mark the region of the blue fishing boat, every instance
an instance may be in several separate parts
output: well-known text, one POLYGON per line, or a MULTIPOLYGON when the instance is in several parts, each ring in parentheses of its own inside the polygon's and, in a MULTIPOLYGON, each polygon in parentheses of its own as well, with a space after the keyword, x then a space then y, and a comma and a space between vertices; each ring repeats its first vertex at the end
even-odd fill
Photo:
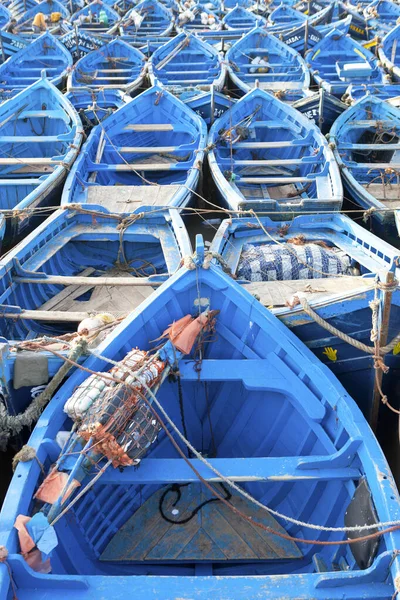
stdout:
POLYGON ((17 19, 21 17, 25 12, 29 10, 37 4, 36 0, 12 0, 8 6, 8 10, 9 9, 13 17, 17 19))
POLYGON ((177 98, 159 86, 153 86, 122 107, 92 131, 80 154, 79 159, 71 170, 63 191, 62 203, 102 204, 111 211, 119 211, 125 205, 127 213, 143 205, 162 206, 184 206, 191 202, 199 179, 207 136, 207 128, 203 120, 177 98))
POLYGON ((146 71, 146 59, 140 51, 122 40, 115 38, 110 42, 91 52, 81 58, 70 73, 67 82, 67 89, 71 90, 81 87, 97 90, 118 89, 129 93, 135 90, 142 84, 146 71))
POLYGON ((372 231, 387 241, 395 245, 399 244, 394 215, 394 211, 400 208, 400 163, 398 158, 400 147, 399 137, 400 133, 400 110, 375 96, 367 95, 362 98, 341 115, 334 124, 329 135, 330 142, 334 149, 335 157, 341 169, 346 196, 368 213, 372 231))
POLYGON ((298 11, 294 8, 286 4, 282 3, 277 7, 269 14, 268 19, 268 26, 276 28, 281 28, 286 29, 289 27, 294 27, 306 21, 307 19, 306 15, 298 11))
POLYGON ((188 94, 187 98, 184 94, 179 98, 193 110, 203 118, 209 128, 213 124, 215 120, 224 114, 236 101, 236 99, 222 93, 216 91, 211 86, 211 90, 206 92, 204 91, 194 95, 188 94))
POLYGON ((211 172, 223 205, 234 211, 248 210, 276 212, 276 219, 292 218, 294 214, 304 211, 329 211, 340 210, 342 203, 342 188, 339 171, 332 152, 320 130, 303 115, 263 90, 255 88, 237 102, 215 122, 210 131, 208 142, 209 151, 208 156, 211 172))
POLYGON ((134 594, 138 600, 168 598, 222 598, 255 600, 262 593, 267 598, 292 598, 385 600, 393 595, 400 568, 398 553, 400 513, 398 493, 382 451, 357 406, 334 377, 292 333, 250 295, 215 266, 203 268, 204 254, 199 246, 191 269, 182 268, 108 337, 84 365, 90 373, 77 370, 54 396, 30 438, 31 454, 18 464, 0 518, 0 542, 7 550, 7 564, 0 564, 0 594, 8 599, 14 584, 22 600, 58 600, 72 592, 76 600, 134 594), (356 544, 372 531, 374 544, 356 544))
POLYGON ((257 27, 252 30, 233 45, 226 54, 229 75, 235 85, 243 92, 247 92, 254 87, 257 81, 259 87, 276 95, 283 101, 292 102, 307 95, 310 82, 310 74, 306 64, 300 55, 294 50, 287 46, 264 28, 257 27))
POLYGON ((329 5, 314 14, 307 16, 295 9, 285 4, 282 4, 270 13, 267 21, 270 31, 280 32, 281 31, 286 31, 308 21, 308 25, 315 26, 325 24, 330 22, 334 5, 329 5))
POLYGON ((75 62, 90 52, 99 48, 104 45, 105 42, 103 36, 100 38, 89 34, 79 30, 76 26, 73 30, 60 37, 59 41, 63 43, 72 56, 74 62, 75 62))
POLYGON ((76 112, 68 101, 46 78, 42 78, 0 106, 0 209, 10 211, 6 223, 5 240, 7 244, 14 243, 24 235, 40 221, 38 215, 32 216, 30 210, 50 204, 57 197, 69 169, 78 154, 83 134, 81 122, 76 112))
POLYGON ((393 29, 398 23, 400 16, 400 6, 394 2, 386 0, 374 0, 366 6, 363 12, 363 15, 366 20, 368 26, 376 36, 382 37, 393 29))
POLYGON ((321 129, 322 133, 327 134, 335 121, 348 107, 345 103, 327 92, 321 87, 318 92, 298 100, 291 105, 317 125, 321 129))
POLYGON ((330 93, 340 98, 345 92, 350 84, 361 84, 370 85, 388 83, 388 78, 379 64, 377 59, 372 53, 350 37, 337 30, 331 30, 306 56, 306 60, 310 67, 311 72, 318 86, 323 88, 330 93))
POLYGON ((85 132, 86 133, 105 119, 122 106, 131 101, 131 97, 119 89, 109 89, 95 90, 88 88, 78 88, 65 94, 65 96, 71 103, 77 111, 81 119, 85 132))
POLYGON ((168 36, 172 31, 174 24, 174 18, 171 10, 157 0, 143 0, 126 14, 118 25, 110 30, 110 33, 114 34, 118 32, 122 35, 129 35, 135 40, 142 39, 146 43, 149 38, 160 36, 168 36))
POLYGON ((176 25, 177 31, 185 31, 200 34, 205 31, 216 31, 222 29, 222 24, 217 14, 203 5, 196 4, 193 8, 183 12, 178 16, 176 25))
POLYGON ((336 29, 347 35, 353 18, 349 16, 344 19, 330 23, 316 26, 314 27, 309 25, 308 22, 304 22, 294 28, 279 32, 277 35, 281 41, 295 50, 303 56, 307 51, 311 49, 327 35, 331 30, 336 29))
POLYGON ((0 5, 0 29, 6 29, 9 24, 12 17, 11 13, 7 7, 3 5, 0 5))
POLYGON ((65 78, 67 71, 72 65, 72 57, 64 46, 54 37, 49 33, 46 32, 30 44, 24 47, 11 57, 4 63, 0 65, 0 101, 4 101, 14 96, 19 92, 25 89, 39 79, 44 71, 50 82, 57 86, 61 86, 65 78))
MULTIPOLYGON (((400 290, 395 281, 390 285, 376 286, 376 276, 380 275, 384 282, 388 276, 400 276, 397 259, 400 252, 342 214, 326 215, 302 215, 289 222, 274 222, 269 217, 234 219, 222 223, 210 248, 214 256, 221 256, 224 264, 244 287, 288 326, 336 376, 356 402, 372 426, 376 427, 381 399, 376 386, 375 351, 370 339, 373 322, 372 308, 376 287, 379 309, 384 315, 384 305, 390 304, 390 311, 382 331, 382 347, 399 334, 400 290), (337 328, 338 332, 326 330, 330 327, 337 328)), ((383 356, 389 371, 382 377, 382 385, 389 398, 397 404, 393 394, 400 379, 400 362, 399 343, 383 356)))
POLYGON ((400 82, 395 83, 379 84, 370 85, 368 84, 351 85, 347 88, 346 93, 342 96, 342 100, 351 104, 359 100, 367 94, 373 95, 376 97, 389 102, 400 95, 400 82))
POLYGON ((208 91, 212 85, 216 91, 222 90, 226 76, 226 65, 220 53, 193 34, 182 32, 155 51, 149 62, 149 75, 152 85, 158 84, 179 96, 183 93, 191 95, 197 95, 199 90, 208 91))
POLYGON ((0 31, 0 37, 1 41, 0 48, 0 62, 3 63, 11 56, 15 54, 20 50, 29 44, 30 41, 5 31, 0 31))
POLYGON ((253 4, 253 0, 223 0, 222 4, 221 2, 221 7, 223 6, 224 10, 227 11, 233 10, 237 5, 241 8, 247 9, 251 8, 253 4))
POLYGON ((400 24, 399 24, 390 31, 384 38, 378 48, 379 57, 384 67, 391 75, 395 81, 399 82, 400 80, 400 24))
POLYGON ((94 1, 86 5, 72 16, 71 23, 76 26, 81 30, 87 33, 95 35, 105 33, 116 25, 120 20, 119 14, 111 7, 99 0, 94 0, 94 1))
POLYGON ((33 22, 36 16, 40 13, 46 17, 46 29, 50 31, 53 35, 64 32, 62 26, 62 20, 69 21, 71 15, 65 6, 60 2, 56 0, 42 0, 41 2, 34 4, 36 5, 23 13, 17 20, 15 27, 15 32, 18 35, 26 35, 31 36, 35 34, 37 35, 43 33, 44 29, 36 28, 33 26, 33 22))
POLYGON ((125 316, 153 292, 154 287, 177 270, 183 257, 191 255, 189 238, 180 215, 174 210, 154 212, 143 206, 136 210, 122 204, 111 215, 104 207, 94 205, 84 212, 77 208, 58 210, 28 236, 0 262, 0 310, 5 317, 1 319, 0 332, 3 345, 1 367, 2 397, 10 414, 17 414, 24 410, 34 397, 43 390, 63 364, 63 357, 69 355, 68 344, 80 335, 84 335, 92 348, 125 316), (52 355, 50 349, 58 349, 59 355, 52 355), (55 343, 48 339, 52 336, 59 340, 55 343), (33 342, 36 354, 31 353, 33 342), (96 320, 87 322, 92 317, 96 320))
POLYGON ((237 5, 223 17, 222 22, 223 27, 229 30, 235 30, 248 31, 257 26, 266 25, 266 19, 238 5, 237 5))

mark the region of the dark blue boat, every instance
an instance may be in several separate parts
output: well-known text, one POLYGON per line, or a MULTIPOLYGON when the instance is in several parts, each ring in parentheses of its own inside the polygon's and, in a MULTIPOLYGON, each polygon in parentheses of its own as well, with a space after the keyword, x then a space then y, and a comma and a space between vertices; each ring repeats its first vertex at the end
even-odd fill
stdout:
POLYGON ((275 212, 274 218, 282 220, 305 211, 329 211, 340 210, 342 203, 342 188, 339 171, 332 152, 320 130, 301 113, 262 90, 255 88, 238 101, 216 121, 210 131, 208 142, 209 151, 208 156, 211 172, 223 205, 233 211, 245 211, 249 210, 275 212))
POLYGON ((350 37, 335 29, 329 33, 306 54, 306 60, 310 67, 311 72, 318 86, 323 88, 330 93, 340 98, 345 92, 349 85, 364 84, 368 86, 387 82, 387 78, 377 59, 372 53, 350 37))
POLYGON ((49 33, 44 33, 30 44, 25 46, 0 66, 0 79, 1 83, 0 96, 0 100, 4 101, 14 96, 19 92, 26 89, 30 85, 41 78, 43 70, 50 82, 57 86, 61 86, 66 76, 68 68, 72 66, 72 57, 65 47, 54 37, 49 33))
MULTIPOLYGON (((64 363, 61 355, 52 355, 49 349, 58 349, 63 356, 68 355, 68 341, 74 339, 79 323, 91 316, 104 314, 109 317, 105 322, 115 327, 116 319, 128 314, 153 292, 153 287, 177 270, 182 258, 191 254, 189 238, 178 211, 152 212, 142 206, 135 213, 121 231, 121 224, 127 216, 123 211, 110 215, 104 207, 94 205, 85 213, 79 210, 59 210, 51 216, 0 262, 0 310, 6 317, 1 319, 0 332, 3 342, 1 368, 2 394, 10 415, 23 411, 35 395, 42 390, 64 363), (60 341, 54 345, 43 336, 56 336, 60 341), (35 340, 35 356, 29 351, 31 340, 35 340), (63 277, 54 281, 61 272, 63 277), (14 312, 15 318, 8 318, 14 312), (22 352, 16 352, 17 345, 22 352)), ((108 330, 95 324, 88 334, 88 342, 94 347, 108 330)))
POLYGON ((395 221, 394 211, 400 208, 400 187, 399 178, 400 162, 398 158, 400 147, 400 110, 375 96, 367 95, 362 98, 340 116, 333 126, 329 135, 330 142, 334 149, 336 159, 341 169, 346 195, 361 208, 368 212, 372 231, 385 240, 395 245, 399 245, 398 234, 395 221))
POLYGON ((294 50, 283 43, 272 34, 268 34, 266 28, 257 27, 253 29, 239 40, 228 50, 226 57, 228 64, 228 71, 233 82, 241 91, 247 92, 254 87, 257 80, 259 88, 275 94, 283 101, 292 102, 307 95, 310 82, 310 74, 306 64, 300 55, 294 50))
POLYGON ((215 90, 220 91, 224 84, 226 76, 226 64, 221 55, 212 47, 194 35, 182 32, 159 48, 154 52, 149 62, 149 74, 152 85, 159 85, 180 96, 183 93, 197 95, 200 90, 207 91, 213 86, 215 90))
POLYGON ((94 36, 79 30, 76 27, 71 31, 62 36, 60 40, 71 54, 74 62, 75 62, 90 52, 99 48, 104 45, 105 42, 103 38, 94 36))
POLYGON ((67 87, 69 91, 81 87, 96 90, 103 90, 116 89, 130 93, 137 89, 142 83, 146 73, 146 64, 144 55, 137 49, 120 39, 116 38, 110 42, 87 54, 80 59, 68 76, 67 87))
POLYGON ((185 93, 179 98, 193 110, 203 118, 209 128, 213 124, 215 120, 224 114, 236 101, 236 99, 216 91, 212 87, 209 92, 201 92, 195 95, 188 94, 186 98, 185 93))
POLYGON ((277 34, 280 40, 298 52, 303 56, 307 51, 311 49, 327 35, 331 30, 336 29, 347 35, 353 18, 350 16, 346 18, 332 23, 320 25, 314 27, 305 22, 293 28, 280 32, 277 34))
POLYGON ((0 106, 0 208, 11 212, 7 215, 5 232, 3 223, 0 239, 5 236, 7 245, 14 244, 39 222, 40 214, 32 215, 29 210, 53 204, 57 198, 68 171, 78 154, 83 135, 82 124, 75 110, 66 98, 46 79, 42 78, 0 106))
MULTIPOLYGON (((287 325, 338 378, 375 428, 379 411, 388 411, 382 404, 375 383, 374 350, 370 337, 373 326, 370 302, 374 300, 377 274, 385 281, 385 272, 398 277, 400 273, 396 263, 399 251, 381 240, 344 215, 306 215, 297 217, 291 222, 275 222, 266 217, 255 219, 235 219, 221 223, 210 250, 217 256, 222 256, 226 265, 244 286, 287 325), (329 326, 338 328, 338 334, 326 330, 329 326), (322 318, 322 322, 316 322, 315 313, 322 318), (370 350, 363 350, 361 344, 370 350)), ((400 304, 400 290, 394 281, 390 295, 378 289, 378 304, 382 313, 385 303, 391 305, 383 346, 399 334, 400 304)), ((383 376, 382 384, 389 398, 397 405, 395 393, 400 381, 400 343, 383 357, 390 370, 383 376)))
POLYGON ((232 600, 282 597, 325 600, 386 600, 394 594, 399 571, 399 497, 385 458, 359 409, 336 379, 288 329, 216 266, 204 264, 204 253, 199 245, 195 261, 177 273, 110 335, 84 365, 96 375, 77 370, 58 392, 40 420, 29 441, 37 459, 19 463, 4 504, 0 521, 0 543, 8 549, 7 564, 0 564, 0 597, 12 597, 11 575, 21 600, 59 600, 68 594, 78 600, 135 596, 139 600, 228 598, 232 600), (347 542, 376 532, 373 544, 358 546, 347 542), (18 515, 26 515, 17 522, 23 543, 21 549, 14 523, 18 515), (118 362, 111 373, 100 375, 112 367, 108 359, 118 362), (30 569, 34 557, 41 574, 30 569), (30 541, 31 555, 27 557, 25 540, 30 541), (104 376, 118 379, 114 386, 104 376))
POLYGON ((298 100, 291 105, 306 116, 319 127, 324 134, 328 133, 331 127, 335 121, 348 107, 345 103, 327 92, 321 87, 318 92, 298 100))
POLYGON ((153 86, 122 107, 92 131, 80 154, 79 159, 71 170, 63 191, 62 203, 102 204, 111 211, 128 212, 143 205, 163 206, 184 206, 192 201, 199 178, 207 135, 206 125, 202 119, 176 97, 158 86, 153 86))
POLYGON ((30 41, 5 31, 0 31, 0 37, 1 41, 0 48, 0 60, 3 64, 9 57, 14 55, 20 50, 29 44, 30 41))

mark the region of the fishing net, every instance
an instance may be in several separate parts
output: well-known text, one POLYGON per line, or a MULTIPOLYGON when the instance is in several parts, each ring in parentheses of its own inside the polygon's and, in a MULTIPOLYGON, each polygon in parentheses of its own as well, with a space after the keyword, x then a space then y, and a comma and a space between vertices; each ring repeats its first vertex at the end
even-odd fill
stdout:
POLYGON ((316 243, 292 244, 288 243, 284 245, 278 244, 269 244, 259 245, 245 244, 239 262, 237 272, 238 278, 253 282, 310 279, 314 279, 326 277, 333 277, 339 274, 351 274, 351 260, 344 252, 337 248, 329 248, 316 243))
POLYGON ((145 385, 151 388, 158 383, 165 368, 165 363, 150 356, 147 352, 134 349, 121 361, 120 366, 112 368, 109 375, 122 382, 106 380, 99 375, 92 375, 80 385, 65 405, 64 410, 70 417, 81 422, 78 435, 86 441, 91 439, 97 451, 113 461, 114 465, 130 465, 146 452, 151 443, 155 441, 160 428, 151 410, 142 398, 146 393, 145 385), (136 377, 128 373, 126 369, 130 370, 136 377))

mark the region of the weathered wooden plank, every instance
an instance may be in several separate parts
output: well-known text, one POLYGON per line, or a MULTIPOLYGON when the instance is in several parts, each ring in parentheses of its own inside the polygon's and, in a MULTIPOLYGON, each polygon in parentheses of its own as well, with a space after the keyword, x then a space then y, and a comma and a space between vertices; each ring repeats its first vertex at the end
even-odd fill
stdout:
POLYGON ((14 280, 17 283, 25 283, 43 285, 90 285, 91 287, 104 286, 149 286, 149 285, 157 287, 161 285, 161 282, 152 282, 146 277, 119 277, 118 279, 111 277, 92 277, 70 276, 62 276, 50 275, 44 278, 27 277, 15 277, 14 280))

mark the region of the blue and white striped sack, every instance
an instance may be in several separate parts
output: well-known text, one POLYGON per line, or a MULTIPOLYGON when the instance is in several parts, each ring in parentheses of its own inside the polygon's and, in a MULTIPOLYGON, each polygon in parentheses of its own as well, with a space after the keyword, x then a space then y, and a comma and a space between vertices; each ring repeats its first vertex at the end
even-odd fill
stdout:
POLYGON ((340 274, 352 274, 350 257, 338 248, 327 249, 317 244, 310 243, 302 245, 290 244, 283 246, 279 244, 267 244, 259 245, 245 244, 238 264, 237 277, 252 282, 315 279, 334 276, 340 274))

